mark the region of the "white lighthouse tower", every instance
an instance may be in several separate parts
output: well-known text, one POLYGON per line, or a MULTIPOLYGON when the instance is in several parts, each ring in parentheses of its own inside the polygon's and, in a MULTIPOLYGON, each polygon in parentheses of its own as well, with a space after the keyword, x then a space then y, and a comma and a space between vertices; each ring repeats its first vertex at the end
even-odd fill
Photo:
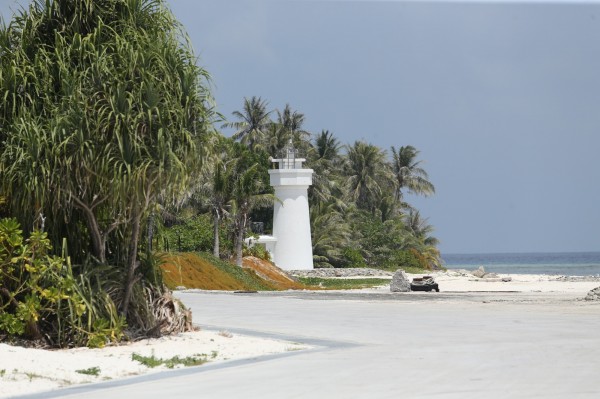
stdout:
POLYGON ((275 188, 275 196, 279 199, 274 203, 273 234, 275 239, 270 243, 266 244, 271 253, 273 262, 283 270, 308 270, 313 269, 313 260, 307 188, 312 184, 313 169, 303 169, 302 164, 306 159, 297 157, 297 151, 291 142, 283 151, 280 159, 275 159, 271 161, 278 164, 278 169, 269 170, 271 186, 275 188))

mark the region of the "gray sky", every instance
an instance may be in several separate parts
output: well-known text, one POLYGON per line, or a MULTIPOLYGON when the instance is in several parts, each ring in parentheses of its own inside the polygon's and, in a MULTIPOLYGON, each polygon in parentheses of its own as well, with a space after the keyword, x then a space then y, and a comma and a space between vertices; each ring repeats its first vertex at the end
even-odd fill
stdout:
MULTIPOLYGON (((171 8, 187 30, 202 64, 212 75, 218 110, 228 117, 241 106, 244 97, 261 96, 274 108, 283 108, 287 103, 307 116, 306 127, 312 132, 329 129, 345 144, 361 139, 383 147, 410 145, 417 147, 438 193, 429 199, 411 199, 436 228, 443 253, 487 252, 600 251, 600 110, 600 4, 593 2, 496 2, 308 1, 170 0, 171 8)), ((13 0, 0 0, 0 13, 6 16, 13 0)))

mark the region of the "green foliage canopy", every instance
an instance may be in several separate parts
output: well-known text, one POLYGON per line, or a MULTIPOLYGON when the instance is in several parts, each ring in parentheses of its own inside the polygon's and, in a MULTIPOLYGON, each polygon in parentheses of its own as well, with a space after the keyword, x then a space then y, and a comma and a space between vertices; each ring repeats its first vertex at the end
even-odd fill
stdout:
POLYGON ((38 225, 47 217, 46 227, 55 241, 67 236, 71 257, 79 263, 92 254, 100 263, 111 262, 122 266, 126 272, 122 309, 126 313, 138 265, 137 251, 141 227, 148 210, 159 198, 174 199, 183 191, 199 161, 199 149, 214 116, 210 102, 206 71, 198 67, 184 32, 162 0, 37 0, 0 31, 0 140, 4 145, 0 155, 0 174, 3 192, 7 195, 14 214, 19 216, 24 226, 38 225))

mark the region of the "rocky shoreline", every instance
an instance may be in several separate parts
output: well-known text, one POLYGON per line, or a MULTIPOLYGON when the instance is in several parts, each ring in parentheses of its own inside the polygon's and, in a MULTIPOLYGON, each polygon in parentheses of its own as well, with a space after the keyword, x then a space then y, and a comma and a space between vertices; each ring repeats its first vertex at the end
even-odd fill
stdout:
MULTIPOLYGON (((395 273, 383 270, 368 268, 321 268, 310 270, 290 270, 286 272, 291 276, 300 277, 336 278, 357 277, 392 277, 395 273)), ((500 278, 499 274, 487 272, 482 266, 476 270, 456 269, 449 269, 445 271, 431 271, 430 274, 439 275, 440 273, 444 275, 453 276, 474 277, 480 279, 500 278)), ((556 276, 548 276, 549 281, 576 282, 600 282, 600 276, 570 276, 558 275, 556 276)))
POLYGON ((292 270, 288 271, 289 274, 296 277, 313 277, 324 278, 347 277, 392 277, 394 273, 392 272, 382 270, 366 268, 320 268, 322 269, 304 270, 292 270))

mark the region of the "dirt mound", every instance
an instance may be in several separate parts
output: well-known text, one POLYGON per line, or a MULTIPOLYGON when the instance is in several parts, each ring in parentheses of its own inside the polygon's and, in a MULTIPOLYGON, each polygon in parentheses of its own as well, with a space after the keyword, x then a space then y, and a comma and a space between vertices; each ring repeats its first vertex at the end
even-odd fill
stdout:
POLYGON ((254 257, 244 257, 242 268, 205 253, 181 253, 179 254, 166 254, 162 257, 165 262, 162 266, 164 283, 171 289, 178 287, 193 288, 209 290, 228 290, 232 291, 245 290, 274 290, 305 289, 304 285, 296 281, 285 272, 270 262, 254 257))
POLYGON ((252 270, 261 278, 275 285, 279 290, 292 289, 302 289, 306 287, 295 280, 287 273, 275 265, 271 262, 253 256, 243 257, 243 262, 242 264, 243 268, 252 270))
POLYGON ((277 289, 277 287, 262 279, 255 273, 251 270, 243 269, 213 257, 207 254, 185 253, 180 254, 168 254, 164 256, 165 263, 162 266, 164 283, 171 289, 178 287, 193 288, 212 290, 272 290, 277 289))

